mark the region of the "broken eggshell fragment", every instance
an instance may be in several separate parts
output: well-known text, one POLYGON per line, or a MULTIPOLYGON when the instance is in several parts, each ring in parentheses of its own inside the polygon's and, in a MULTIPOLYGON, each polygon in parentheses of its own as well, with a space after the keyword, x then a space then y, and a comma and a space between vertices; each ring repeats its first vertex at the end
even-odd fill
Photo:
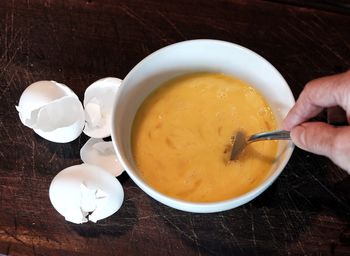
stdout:
POLYGON ((108 171, 115 176, 119 176, 124 170, 117 158, 113 145, 112 141, 105 141, 102 139, 90 138, 83 146, 80 151, 80 156, 83 162, 87 164, 90 164, 98 166, 108 171))
POLYGON ((64 216, 66 220, 74 223, 79 224, 89 221, 96 222, 112 215, 121 207, 124 197, 123 188, 117 179, 109 172, 97 166, 86 164, 82 164, 69 167, 58 173, 52 181, 49 190, 49 196, 52 204, 59 213, 64 216))
POLYGON ((99 80, 90 85, 86 90, 84 96, 84 101, 83 103, 85 111, 86 120, 86 124, 83 132, 87 135, 94 138, 103 138, 107 137, 111 135, 111 119, 113 103, 122 80, 117 78, 112 77, 108 77, 99 80))
POLYGON ((65 143, 75 140, 81 133, 84 127, 85 121, 84 111, 82 105, 77 96, 70 88, 63 84, 58 83, 54 81, 39 81, 28 86, 22 94, 20 98, 18 106, 16 106, 21 122, 28 127, 33 129, 38 135, 50 141, 61 143, 65 143))

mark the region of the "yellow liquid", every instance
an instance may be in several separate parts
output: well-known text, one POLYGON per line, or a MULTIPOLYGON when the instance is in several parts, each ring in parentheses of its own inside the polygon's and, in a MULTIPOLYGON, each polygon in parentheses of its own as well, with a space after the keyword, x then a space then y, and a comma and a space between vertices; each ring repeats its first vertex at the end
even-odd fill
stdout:
POLYGON ((248 84, 233 77, 217 73, 195 73, 171 80, 163 85, 149 96, 143 103, 138 111, 134 121, 132 132, 132 147, 133 155, 140 173, 144 180, 157 190, 167 195, 187 201, 200 202, 209 202, 225 200, 244 194, 259 185, 268 175, 277 152, 277 143, 273 141, 263 141, 250 144, 235 161, 229 161, 231 138, 237 130, 242 130, 247 134, 253 134, 259 132, 272 130, 276 128, 276 123, 270 108, 262 95, 248 84))

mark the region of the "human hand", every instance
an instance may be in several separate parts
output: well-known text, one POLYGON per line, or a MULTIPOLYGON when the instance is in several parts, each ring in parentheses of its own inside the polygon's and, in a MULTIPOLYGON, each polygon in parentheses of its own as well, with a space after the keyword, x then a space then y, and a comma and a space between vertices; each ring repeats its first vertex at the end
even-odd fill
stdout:
POLYGON ((338 127, 322 122, 308 122, 309 119, 315 116, 325 109, 335 111, 339 114, 339 109, 342 109, 346 123, 349 124, 350 118, 350 71, 336 75, 329 76, 310 81, 306 85, 293 108, 289 112, 283 122, 283 127, 291 132, 291 137, 296 146, 313 153, 329 157, 333 162, 345 170, 350 174, 350 125, 338 127))

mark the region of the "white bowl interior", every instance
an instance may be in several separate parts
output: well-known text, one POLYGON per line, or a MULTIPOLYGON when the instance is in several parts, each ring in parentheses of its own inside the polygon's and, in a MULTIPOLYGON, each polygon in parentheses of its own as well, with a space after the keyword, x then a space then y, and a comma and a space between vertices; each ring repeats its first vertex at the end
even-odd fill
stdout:
POLYGON ((148 56, 132 69, 123 81, 114 105, 113 116, 112 138, 119 159, 129 175, 140 188, 153 198, 173 208, 193 212, 216 212, 230 209, 248 202, 264 191, 279 175, 287 163, 293 150, 292 144, 284 141, 279 142, 278 157, 270 172, 270 176, 259 186, 253 190, 241 196, 229 200, 212 203, 193 203, 172 198, 160 193, 145 183, 138 173, 131 151, 131 131, 134 118, 139 107, 148 95, 164 82, 180 75, 196 72, 219 72, 236 77, 247 82, 261 93, 269 103, 276 117, 278 126, 280 126, 282 120, 289 110, 295 103, 294 98, 287 83, 278 71, 267 61, 259 55, 248 49, 235 44, 216 40, 192 40, 171 45, 161 49, 148 56))

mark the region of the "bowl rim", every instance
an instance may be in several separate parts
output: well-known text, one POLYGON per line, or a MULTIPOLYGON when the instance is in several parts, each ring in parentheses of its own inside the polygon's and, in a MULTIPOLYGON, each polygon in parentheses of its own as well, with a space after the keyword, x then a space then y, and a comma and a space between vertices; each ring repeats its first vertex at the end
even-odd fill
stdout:
POLYGON ((114 148, 118 159, 126 172, 141 190, 154 199, 170 207, 187 212, 198 213, 207 213, 220 212, 232 209, 242 205, 252 200, 257 197, 263 192, 275 181, 285 168, 294 150, 294 144, 288 142, 287 152, 284 152, 285 156, 272 175, 268 176, 263 182, 253 189, 241 195, 225 200, 214 202, 195 202, 187 201, 172 197, 164 194, 155 189, 142 180, 129 165, 122 156, 120 152, 120 143, 115 134, 118 125, 113 121, 117 111, 117 107, 123 88, 124 81, 128 81, 139 68, 151 59, 160 54, 172 48, 189 44, 213 43, 214 44, 232 47, 245 51, 261 60, 271 68, 280 78, 285 84, 291 100, 295 103, 295 99, 287 82, 281 74, 272 64, 259 54, 241 45, 231 42, 214 39, 194 39, 192 40, 187 40, 168 45, 153 52, 144 58, 133 67, 122 81, 122 85, 120 86, 115 100, 113 104, 112 117, 112 130, 111 135, 114 148))

